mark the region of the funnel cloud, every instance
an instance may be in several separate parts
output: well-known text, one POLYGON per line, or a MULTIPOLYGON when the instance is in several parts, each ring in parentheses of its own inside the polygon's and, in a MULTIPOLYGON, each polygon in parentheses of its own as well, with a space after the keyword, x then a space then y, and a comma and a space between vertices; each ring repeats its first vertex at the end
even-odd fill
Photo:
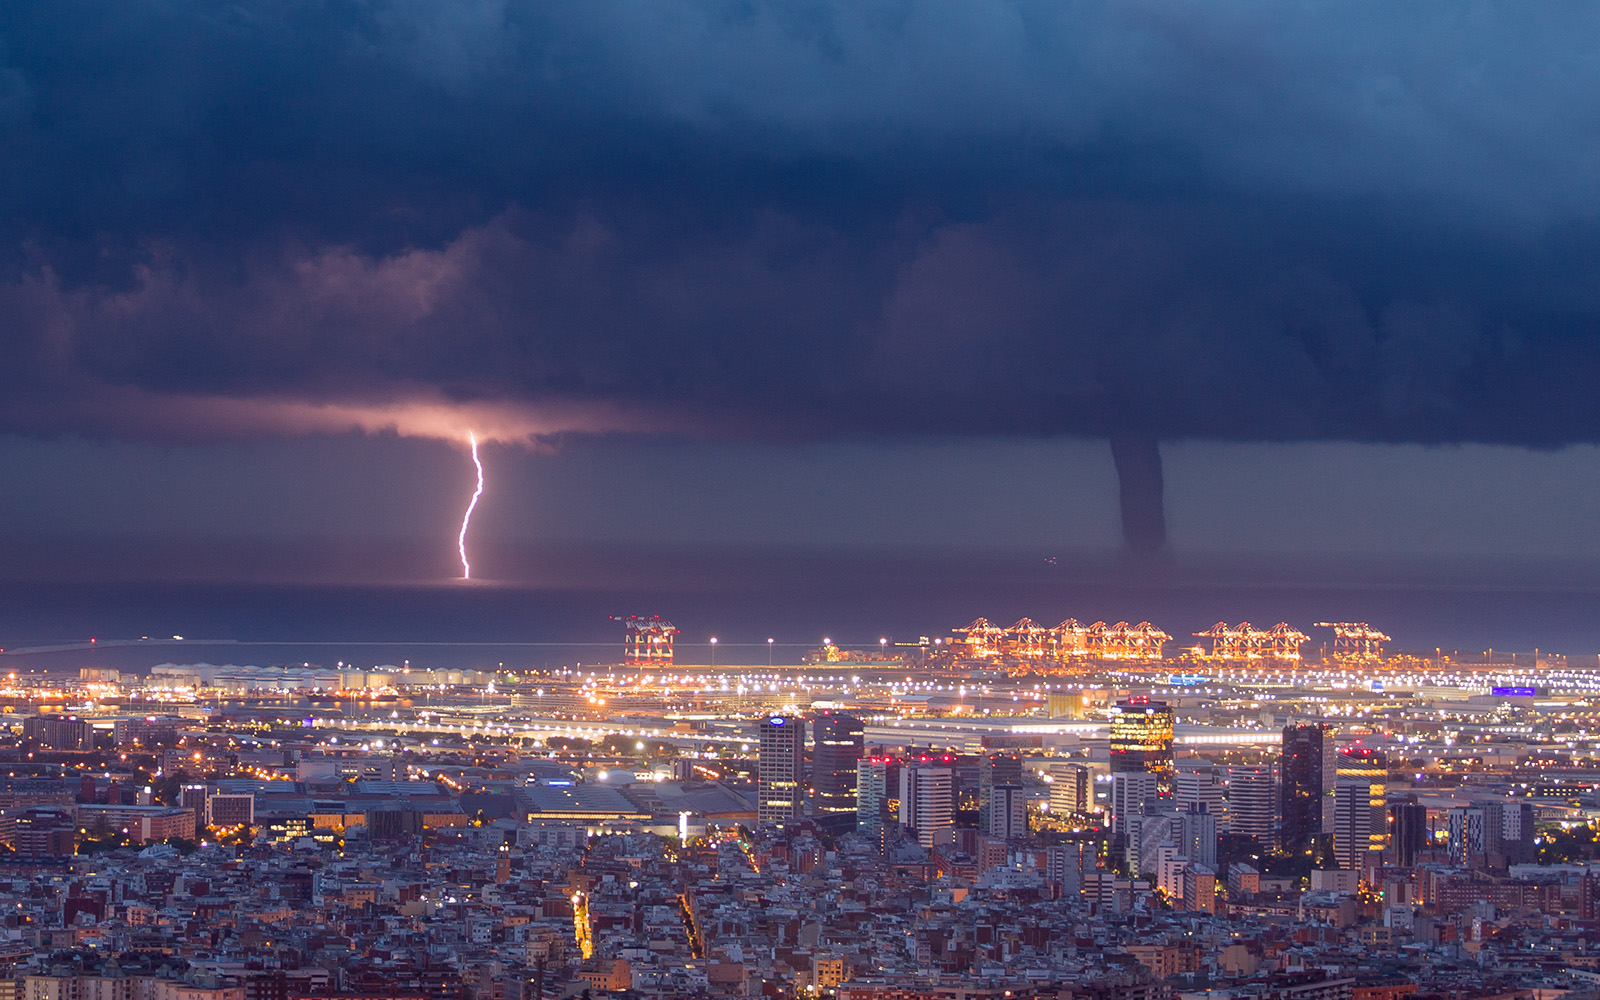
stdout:
POLYGON ((1163 474, 1159 444, 1153 436, 1130 431, 1118 431, 1111 436, 1110 443, 1119 483, 1119 503, 1124 544, 1130 553, 1145 556, 1158 554, 1165 546, 1167 537, 1163 495, 1163 474))

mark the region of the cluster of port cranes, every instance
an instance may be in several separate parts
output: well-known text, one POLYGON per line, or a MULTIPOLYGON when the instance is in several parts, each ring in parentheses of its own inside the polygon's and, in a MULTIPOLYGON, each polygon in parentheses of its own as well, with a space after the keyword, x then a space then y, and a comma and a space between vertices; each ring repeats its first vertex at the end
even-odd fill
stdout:
POLYGON ((1110 624, 1100 620, 1087 625, 1070 618, 1050 629, 1024 617, 1009 627, 997 626, 981 617, 965 627, 953 630, 958 653, 966 658, 992 660, 1058 660, 1081 659, 1112 660, 1158 660, 1162 658, 1162 647, 1172 637, 1145 620, 1131 626, 1126 620, 1110 624))
MULTIPOLYGON (((1086 625, 1072 618, 1050 628, 1025 617, 1010 626, 999 626, 982 617, 965 626, 953 630, 952 651, 962 658, 995 661, 1065 661, 1070 660, 1159 661, 1171 636, 1144 620, 1134 625, 1122 620, 1110 625, 1102 620, 1086 625)), ((1206 630, 1192 635, 1209 642, 1189 649, 1187 654, 1218 662, 1272 661, 1294 663, 1302 660, 1301 648, 1311 637, 1284 621, 1267 628, 1257 628, 1247 621, 1233 625, 1221 620, 1206 630)), ((1318 622, 1315 627, 1333 629, 1335 637, 1330 651, 1334 659, 1349 662, 1379 660, 1389 636, 1363 622, 1318 622)))

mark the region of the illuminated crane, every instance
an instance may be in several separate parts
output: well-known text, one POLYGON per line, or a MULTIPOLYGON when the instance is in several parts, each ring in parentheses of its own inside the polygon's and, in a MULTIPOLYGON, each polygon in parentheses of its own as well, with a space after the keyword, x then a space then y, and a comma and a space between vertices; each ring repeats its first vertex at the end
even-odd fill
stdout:
POLYGON ((1025 617, 1020 619, 1004 632, 1003 641, 1008 655, 1024 659, 1041 659, 1045 654, 1049 641, 1049 630, 1040 626, 1030 618, 1025 617))
POLYGON ((1029 618, 1023 618, 1003 629, 982 617, 965 627, 954 629, 950 645, 963 657, 971 659, 1061 662, 1076 659, 1135 660, 1160 660, 1163 646, 1172 637, 1145 620, 1133 625, 1121 620, 1112 625, 1099 621, 1087 626, 1075 619, 1066 619, 1053 628, 1046 628, 1029 618))
POLYGON ((981 616, 965 627, 952 630, 955 635, 960 637, 955 643, 965 646, 965 656, 974 659, 995 659, 1002 655, 1002 646, 1006 631, 996 626, 981 616))
POLYGON ((1205 631, 1193 633, 1195 637, 1212 639, 1210 658, 1222 660, 1234 660, 1246 658, 1243 651, 1243 634, 1250 629, 1250 623, 1245 622, 1236 628, 1228 625, 1225 621, 1219 621, 1205 631))
POLYGON ((1108 642, 1108 634, 1110 627, 1103 621, 1097 621, 1087 626, 1085 633, 1086 654, 1093 658, 1104 658, 1108 642))
POLYGON ((670 622, 658 615, 649 618, 633 615, 623 619, 612 618, 623 621, 625 629, 624 662, 630 665, 672 665, 674 661, 673 637, 681 631, 670 622))
POLYGON ((1161 659, 1163 645, 1171 639, 1170 635, 1153 626, 1149 621, 1141 621, 1137 625, 1122 630, 1120 636, 1126 659, 1157 660, 1161 659))
POLYGON ((1281 621, 1264 633, 1265 646, 1271 659, 1289 661, 1301 661, 1301 647, 1310 637, 1281 621))
POLYGON ((1226 661, 1263 659, 1282 661, 1297 661, 1301 659, 1300 647, 1309 637, 1283 621, 1266 630, 1258 629, 1247 621, 1234 626, 1220 621, 1204 632, 1193 633, 1196 637, 1208 638, 1213 642, 1209 658, 1226 661))
POLYGON ((1087 656, 1087 638, 1088 628, 1074 618, 1068 618, 1049 631, 1054 654, 1057 659, 1064 659, 1087 656))
POLYGON ((1119 621, 1109 627, 1104 621, 1097 621, 1086 629, 1086 654, 1092 658, 1114 660, 1139 660, 1160 659, 1162 645, 1172 637, 1145 621, 1132 625, 1125 621, 1119 621))
POLYGON ((1318 622, 1315 627, 1333 629, 1335 635, 1332 652, 1337 659, 1371 660, 1382 659, 1383 643, 1390 641, 1392 637, 1379 631, 1364 622, 1318 622))

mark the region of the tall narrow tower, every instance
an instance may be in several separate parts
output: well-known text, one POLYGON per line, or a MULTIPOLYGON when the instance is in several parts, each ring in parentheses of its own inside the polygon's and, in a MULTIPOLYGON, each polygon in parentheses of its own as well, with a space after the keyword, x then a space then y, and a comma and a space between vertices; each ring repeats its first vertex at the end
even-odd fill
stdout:
POLYGON ((1204 811, 1215 818, 1220 827, 1227 820, 1227 784, 1221 768, 1215 766, 1179 771, 1175 776, 1175 802, 1180 809, 1187 810, 1194 806, 1205 806, 1204 811))
POLYGON ((1429 843, 1427 831, 1427 807, 1418 802, 1415 795, 1409 795, 1404 799, 1387 805, 1387 819, 1388 841, 1386 861, 1402 867, 1411 867, 1416 863, 1417 855, 1427 849, 1429 843))
POLYGON ((1050 811, 1058 817, 1085 817, 1091 813, 1093 805, 1092 777, 1089 769, 1082 764, 1056 763, 1050 766, 1050 811))
POLYGON ((1159 794, 1164 797, 1172 795, 1174 767, 1174 714, 1166 703, 1139 696, 1117 704, 1112 715, 1109 740, 1110 770, 1112 774, 1146 772, 1156 775, 1159 794))
POLYGON ((931 848, 948 840, 953 829, 952 772, 950 768, 924 763, 908 763, 900 770, 900 825, 914 830, 918 842, 924 847, 931 848))
MULTIPOLYGON (((998 786, 1020 787, 1022 783, 1022 766, 1020 754, 1009 751, 988 754, 980 760, 978 801, 979 809, 979 829, 989 835, 998 835, 995 830, 996 822, 993 812, 993 791, 998 786)), ((1001 825, 1008 824, 1010 820, 1003 820, 1001 825)))
POLYGON ((1275 823, 1275 778, 1272 768, 1263 766, 1236 766, 1229 769, 1228 786, 1228 814, 1230 832, 1254 838, 1263 850, 1271 851, 1277 842, 1277 831, 1275 823))
POLYGON ((803 771, 804 721, 798 717, 775 715, 761 719, 760 728, 758 768, 758 819, 760 823, 778 822, 799 817, 804 806, 803 771))
POLYGON ((503 836, 503 841, 497 848, 497 858, 495 882, 502 885, 510 880, 511 847, 516 838, 515 832, 508 832, 503 836))
POLYGON ((1383 751, 1362 747, 1350 747, 1339 751, 1338 758, 1334 834, 1334 848, 1341 867, 1363 872, 1370 862, 1381 855, 1387 845, 1386 793, 1387 789, 1387 759, 1383 751))
POLYGON ((857 763, 857 831, 872 838, 876 839, 884 824, 886 803, 889 797, 888 774, 891 762, 888 757, 861 758, 857 763))
POLYGON ((813 770, 814 808, 817 815, 855 814, 857 805, 857 763, 864 754, 864 728, 860 719, 837 712, 825 711, 813 718, 813 770))
POLYGON ((1284 727, 1282 735, 1281 778, 1281 847, 1288 852, 1300 852, 1310 849, 1313 840, 1323 829, 1325 762, 1331 759, 1333 748, 1328 737, 1328 726, 1320 723, 1284 727))
POLYGON ((985 831, 988 835, 1006 840, 1021 839, 1029 834, 1026 806, 1026 795, 1023 786, 1011 784, 994 784, 990 790, 990 810, 988 826, 985 831))

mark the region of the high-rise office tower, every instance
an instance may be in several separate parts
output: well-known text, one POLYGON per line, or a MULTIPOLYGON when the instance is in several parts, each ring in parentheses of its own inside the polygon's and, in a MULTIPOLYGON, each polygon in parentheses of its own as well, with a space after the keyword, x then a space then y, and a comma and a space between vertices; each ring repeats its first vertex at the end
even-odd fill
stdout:
POLYGON ((855 814, 857 805, 857 761, 863 756, 863 724, 859 719, 842 713, 821 712, 813 720, 813 809, 818 815, 855 814))
POLYGON ((1459 865, 1465 865, 1472 855, 1484 853, 1484 818, 1481 810, 1469 807, 1453 807, 1447 813, 1448 848, 1451 861, 1459 865))
POLYGON ((1088 815, 1093 809, 1092 776, 1089 768, 1079 764, 1055 763, 1050 766, 1050 810, 1052 814, 1063 817, 1088 815))
POLYGON ((1146 803, 1158 799, 1158 776, 1150 772, 1139 771, 1112 774, 1110 805, 1112 833, 1117 834, 1129 834, 1131 818, 1144 815, 1146 803))
POLYGON ((1127 857, 1140 874, 1154 874, 1154 866, 1163 848, 1167 848, 1171 857, 1210 867, 1215 867, 1218 835, 1215 819, 1201 806, 1179 808, 1166 799, 1150 802, 1145 814, 1128 818, 1127 857))
POLYGON ((920 762, 907 763, 900 769, 900 795, 899 824, 913 830, 921 846, 931 848, 949 839, 953 830, 953 776, 950 768, 920 762))
POLYGON ((883 826, 885 815, 885 804, 888 798, 888 774, 890 762, 887 758, 875 757, 864 757, 857 762, 857 831, 875 839, 883 826))
POLYGON ((1179 846, 1182 854, 1192 862, 1214 868, 1217 862, 1216 851, 1218 840, 1218 829, 1216 818, 1208 812, 1204 803, 1180 807, 1183 821, 1183 840, 1179 846))
POLYGON ((1336 785, 1334 801, 1335 819, 1333 824, 1334 854, 1340 869, 1360 871, 1364 866, 1370 825, 1370 799, 1366 786, 1358 782, 1347 782, 1336 785))
POLYGON ((1502 848, 1506 854, 1508 862, 1513 864, 1532 863, 1537 860, 1537 848, 1535 840, 1534 816, 1532 804, 1527 802, 1506 802, 1503 808, 1502 848))
POLYGON ((799 717, 775 715, 763 719, 760 724, 758 767, 758 819, 760 823, 776 822, 800 817, 803 809, 804 723, 799 717))
POLYGON ((1157 775, 1159 794, 1165 796, 1172 793, 1174 725, 1173 711, 1164 703, 1141 696, 1117 704, 1113 710, 1110 729, 1110 770, 1112 774, 1123 773, 1147 772, 1157 775))
POLYGON ((1020 755, 1012 752, 1001 752, 985 756, 979 763, 979 785, 978 792, 979 830, 992 834, 990 806, 992 789, 998 785, 1022 785, 1022 765, 1020 755))
POLYGON ((1338 784, 1335 793, 1334 854, 1341 869, 1364 872, 1370 861, 1381 858, 1387 835, 1387 818, 1384 798, 1373 794, 1371 784, 1359 781, 1345 781, 1338 784))
POLYGON ((1203 806, 1205 811, 1213 817, 1219 827, 1224 826, 1227 807, 1227 785, 1223 770, 1213 765, 1190 770, 1179 770, 1175 776, 1175 803, 1181 809, 1187 809, 1192 806, 1203 806))
POLYGON ((1500 803, 1481 803, 1473 806, 1452 808, 1446 813, 1450 856, 1452 862, 1459 865, 1471 865, 1503 850, 1504 811, 1500 803))
POLYGON ((1228 782, 1228 820, 1230 833, 1253 837, 1264 850, 1271 851, 1276 843, 1275 801, 1276 781, 1272 768, 1261 766, 1241 766, 1230 768, 1228 782))
POLYGON ((1338 753, 1334 740, 1335 727, 1331 724, 1324 724, 1326 735, 1322 765, 1322 832, 1329 835, 1333 833, 1334 813, 1333 799, 1338 780, 1337 767, 1338 753))
POLYGON ((1501 802, 1483 802, 1478 805, 1485 812, 1485 825, 1486 829, 1485 844, 1486 854, 1503 855, 1505 850, 1504 836, 1505 822, 1505 805, 1501 802))
POLYGON ((1347 786, 1364 789, 1367 797, 1364 807, 1356 796, 1349 797, 1345 813, 1340 813, 1336 804, 1334 848, 1342 868, 1360 868, 1374 851, 1380 853, 1386 848, 1388 831, 1386 809, 1388 770, 1386 756, 1382 751, 1358 746, 1344 748, 1339 751, 1337 768, 1338 794, 1347 786))
POLYGON ((1142 876, 1154 876, 1158 871, 1158 866, 1163 856, 1176 857, 1180 854, 1180 844, 1182 840, 1182 818, 1170 807, 1153 806, 1151 814, 1129 816, 1126 837, 1125 856, 1131 873, 1142 876))
POLYGON ((179 804, 181 808, 194 810, 195 818, 196 840, 205 831, 207 816, 207 801, 214 792, 213 787, 206 785, 183 785, 180 793, 179 804))
POLYGON ((1358 746, 1351 746, 1340 749, 1337 756, 1337 780, 1342 781, 1362 781, 1372 784, 1386 784, 1388 777, 1386 754, 1379 750, 1358 746))
POLYGON ((1280 806, 1281 827, 1279 842, 1286 852, 1299 852, 1310 849, 1314 837, 1323 831, 1324 783, 1324 761, 1333 751, 1326 724, 1317 723, 1284 727, 1282 735, 1280 806))
POLYGON ((1428 847, 1426 806, 1418 802, 1414 794, 1401 801, 1390 802, 1387 807, 1388 843, 1385 856, 1387 862, 1400 867, 1411 867, 1416 863, 1417 855, 1428 847))
POLYGON ((1009 840, 1025 838, 1028 834, 1025 791, 1021 785, 997 784, 990 788, 989 828, 985 832, 993 837, 1009 840))

